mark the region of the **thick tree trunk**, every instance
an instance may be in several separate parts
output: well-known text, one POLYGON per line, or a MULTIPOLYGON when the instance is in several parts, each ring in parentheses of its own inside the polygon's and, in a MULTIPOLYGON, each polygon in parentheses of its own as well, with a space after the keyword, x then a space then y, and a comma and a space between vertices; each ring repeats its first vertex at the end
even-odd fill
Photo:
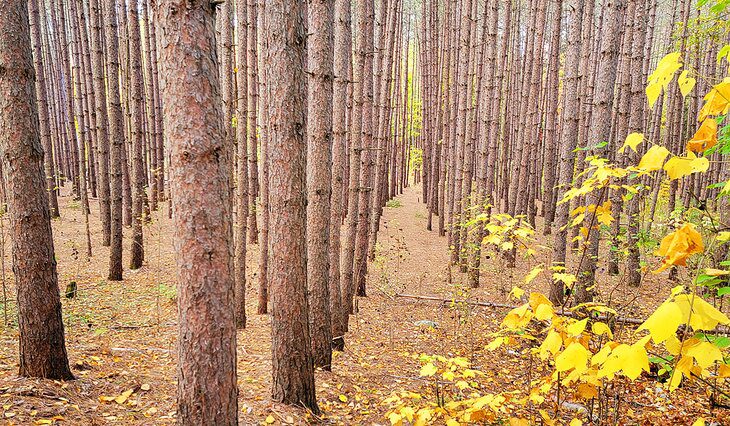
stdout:
MULTIPOLYGON (((20 364, 19 375, 60 380, 73 380, 67 357, 48 200, 43 169, 43 150, 40 139, 33 64, 27 0, 9 0, 4 3, 0 19, 0 88, 0 150, 9 212, 15 282, 17 294, 20 364)), ((31 0, 31 9, 37 18, 38 6, 31 0)))
POLYGON ((234 300, 233 244, 230 205, 230 167, 225 154, 225 135, 216 62, 212 5, 208 2, 189 2, 185 0, 161 0, 157 20, 160 30, 160 57, 165 138, 170 142, 170 187, 174 213, 174 243, 177 267, 179 332, 178 343, 178 423, 183 424, 237 425, 236 342, 234 300))
POLYGON ((270 209, 278 214, 271 215, 269 239, 270 252, 269 279, 272 303, 272 396, 275 401, 304 406, 319 413, 315 396, 314 373, 308 317, 306 249, 305 233, 306 229, 305 193, 306 147, 304 136, 306 106, 305 43, 305 16, 302 2, 291 0, 268 0, 264 12, 264 29, 268 39, 266 80, 268 92, 268 128, 270 140, 270 209))

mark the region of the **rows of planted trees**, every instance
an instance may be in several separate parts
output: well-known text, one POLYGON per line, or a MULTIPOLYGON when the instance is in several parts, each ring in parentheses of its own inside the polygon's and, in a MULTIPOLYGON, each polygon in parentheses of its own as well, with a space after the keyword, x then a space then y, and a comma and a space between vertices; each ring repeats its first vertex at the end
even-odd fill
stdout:
MULTIPOLYGON (((331 369, 333 348, 342 350, 357 296, 365 296, 368 261, 375 256, 381 215, 386 202, 412 183, 420 184, 428 212, 428 228, 448 236, 452 263, 466 273, 471 287, 479 287, 484 245, 496 243, 508 266, 515 266, 519 238, 539 228, 551 238, 551 266, 557 272, 549 297, 556 306, 592 301, 597 290, 596 273, 604 250, 609 274, 623 274, 630 285, 639 287, 647 260, 646 240, 656 219, 671 217, 681 224, 689 210, 708 211, 716 232, 726 230, 730 208, 720 183, 730 179, 721 121, 728 108, 726 3, 684 0, 422 0, 268 0, 6 0, 0 11, 0 141, 4 201, 10 218, 19 320, 22 375, 69 379, 50 219, 63 217, 58 198, 67 195, 79 201, 85 218, 85 253, 93 257, 90 215, 98 215, 103 245, 110 247, 108 280, 124 279, 123 251, 128 250, 129 270, 141 269, 145 261, 145 223, 158 214, 172 217, 178 281, 178 417, 182 423, 233 424, 237 416, 236 329, 246 327, 246 288, 256 289, 259 314, 272 314, 273 399, 317 410, 314 368, 331 369), (256 283, 247 283, 246 256, 256 245, 259 269, 256 283), (656 146, 667 150, 658 167, 656 146)), ((719 264, 728 255, 725 245, 713 260, 719 264)))
POLYGON ((123 253, 128 250, 130 271, 145 265, 145 223, 158 214, 169 214, 173 221, 179 299, 179 420, 230 423, 236 416, 236 328, 246 327, 246 255, 251 243, 259 245, 258 314, 272 314, 273 399, 304 405, 316 412, 313 367, 331 368, 332 348, 342 350, 355 295, 366 295, 367 256, 374 256, 379 218, 386 201, 409 184, 408 174, 420 163, 410 160, 415 140, 413 47, 416 19, 413 6, 401 1, 358 2, 355 8, 349 1, 279 2, 247 1, 15 0, 3 6, 0 75, 3 92, 3 193, 11 223, 21 340, 21 375, 73 379, 66 357, 50 218, 64 219, 58 199, 68 195, 79 202, 85 218, 85 256, 94 256, 90 215, 98 215, 104 246, 109 246, 108 280, 124 279, 123 253), (221 391, 215 399, 204 396, 213 383, 221 391))
MULTIPOLYGON (((727 198, 717 200, 721 187, 715 184, 728 180, 728 169, 722 148, 709 144, 690 150, 708 159, 707 172, 667 177, 658 171, 636 179, 627 177, 599 194, 583 194, 561 203, 568 186, 581 187, 595 158, 604 158, 622 167, 637 162, 654 142, 679 155, 698 129, 697 118, 703 107, 703 95, 722 79, 727 66, 721 53, 729 38, 723 2, 663 1, 652 0, 491 2, 454 1, 423 1, 418 47, 419 93, 423 103, 423 127, 420 141, 423 152, 423 197, 429 208, 429 230, 434 215, 438 217, 438 232, 448 235, 454 264, 460 265, 474 287, 479 285, 481 246, 487 231, 478 225, 495 210, 520 218, 533 228, 540 226, 545 235, 552 234, 552 263, 565 266, 573 247, 579 255, 579 282, 575 290, 577 302, 592 301, 600 240, 607 243, 607 271, 615 276, 623 270, 630 285, 640 286, 642 275, 641 240, 661 211, 676 214, 692 207, 709 208, 727 218, 727 198), (672 51, 676 62, 685 65, 677 84, 663 82, 677 71, 658 61, 672 51), (659 83, 650 77, 659 72, 665 73, 659 83)), ((565 294, 559 281, 551 291, 551 301, 562 304, 565 294)), ((504 253, 513 267, 516 247, 508 247, 504 253)))

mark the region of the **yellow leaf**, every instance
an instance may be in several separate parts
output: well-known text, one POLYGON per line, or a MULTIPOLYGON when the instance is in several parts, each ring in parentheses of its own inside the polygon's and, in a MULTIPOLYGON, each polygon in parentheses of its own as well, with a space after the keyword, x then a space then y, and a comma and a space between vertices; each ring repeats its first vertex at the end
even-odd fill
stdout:
POLYGON ((562 282, 568 287, 572 287, 572 286, 577 280, 577 279, 574 274, 564 273, 559 273, 555 272, 557 273, 553 273, 553 280, 562 282))
POLYGON ((551 302, 542 294, 538 292, 533 292, 530 294, 529 303, 530 307, 534 312, 538 309, 540 305, 547 305, 551 307, 553 306, 551 302))
POLYGON ((586 214, 580 213, 582 214, 578 214, 571 222, 571 227, 574 227, 580 224, 584 221, 585 215, 586 214))
POLYGON ((608 326, 608 325, 602 322, 595 322, 594 324, 593 322, 591 329, 593 333, 600 336, 604 334, 608 335, 609 339, 613 339, 613 335, 611 330, 608 326))
POLYGON ((588 318, 585 318, 585 319, 575 322, 567 327, 566 328, 567 334, 571 336, 576 337, 582 333, 584 331, 588 321, 588 318))
POLYGON ((715 308, 699 296, 686 294, 675 296, 675 303, 679 306, 682 311, 683 317, 683 323, 689 322, 690 326, 695 330, 712 330, 719 324, 727 325, 730 321, 726 315, 715 308))
POLYGON ((497 337, 485 347, 488 351, 492 351, 498 348, 504 343, 505 339, 504 337, 497 337))
POLYGON ((594 398, 598 396, 598 391, 595 385, 586 383, 582 383, 578 385, 577 392, 580 397, 587 400, 588 399, 594 398))
POLYGON ((640 169, 647 172, 654 171, 661 169, 664 162, 666 158, 670 153, 664 146, 653 145, 640 160, 638 167, 640 169))
POLYGON ((701 236, 695 229, 692 224, 686 223, 682 227, 666 236, 662 240, 657 254, 665 257, 663 261, 663 265, 653 273, 658 273, 666 269, 672 265, 679 266, 686 266, 686 259, 693 254, 702 252, 704 248, 701 236))
POLYGON ((547 304, 540 304, 535 311, 535 318, 540 321, 546 321, 554 316, 554 311, 552 306, 547 304))
POLYGON ((665 87, 669 84, 673 77, 675 72, 681 68, 680 58, 681 58, 680 52, 671 52, 663 57, 658 63, 656 68, 648 78, 648 81, 658 83, 665 87))
POLYGON ((579 419, 575 418, 570 422, 569 426, 582 426, 583 424, 583 422, 579 419))
POLYGON ((679 326, 683 321, 683 316, 682 311, 676 303, 672 302, 665 302, 656 309, 654 313, 639 327, 637 331, 648 330, 655 343, 661 343, 671 336, 675 334, 679 326))
POLYGON ((694 426, 705 426, 706 424, 704 419, 703 418, 699 418, 691 425, 694 426))
POLYGON ((637 147, 644 139, 644 134, 640 133, 630 133, 627 137, 623 145, 619 150, 620 153, 624 153, 624 152, 627 147, 631 148, 635 152, 637 152, 637 147))
POLYGON ((730 377, 730 366, 727 366, 729 365, 722 363, 719 367, 718 376, 722 378, 725 378, 730 377))
POLYGON ((513 287, 513 288, 510 293, 510 295, 516 299, 521 299, 525 292, 521 289, 518 287, 513 287))
POLYGON ((433 363, 430 362, 421 367, 420 376, 427 377, 432 376, 437 372, 437 368, 435 367, 433 363))
POLYGON ((676 334, 671 334, 666 340, 664 344, 668 352, 673 355, 679 355, 682 348, 682 344, 677 337, 676 334))
POLYGON ((608 357, 611 353, 611 345, 607 344, 603 346, 599 352, 592 356, 591 361, 591 365, 602 364, 606 361, 608 357))
POLYGON ((119 404, 123 404, 133 392, 133 389, 128 389, 114 399, 115 402, 119 404))
POLYGON ((720 361, 723 359, 722 354, 719 348, 713 344, 708 342, 701 342, 698 344, 693 346, 687 350, 686 355, 694 358, 697 363, 702 369, 706 369, 712 365, 716 361, 720 361))
POLYGON ((730 241, 730 232, 724 231, 726 232, 722 232, 718 233, 717 238, 718 241, 721 242, 726 242, 730 241))
POLYGON ((700 127, 689 142, 687 144, 687 150, 693 152, 701 152, 711 148, 716 145, 718 141, 717 136, 717 132, 718 126, 716 120, 712 118, 706 118, 700 127))
POLYGON ((558 333, 553 330, 551 330, 546 337, 539 349, 540 353, 540 358, 544 360, 548 358, 548 354, 555 355, 559 351, 562 344, 562 339, 559 333, 558 333))
POLYGON ((528 310, 529 306, 527 303, 521 306, 510 311, 505 317, 502 322, 502 326, 506 327, 513 330, 517 329, 522 328, 528 324, 532 317, 532 312, 528 310))
POLYGON ((709 268, 704 270, 704 274, 706 275, 713 276, 721 276, 730 275, 730 270, 722 270, 713 268, 709 268))
POLYGON ((685 97, 694 89, 697 80, 687 75, 689 74, 688 70, 684 70, 678 78, 678 84, 683 97, 685 97))
POLYGON ((696 157, 691 151, 688 157, 673 157, 664 165, 664 169, 667 173, 670 179, 673 180, 688 176, 694 173, 707 171, 709 167, 709 159, 702 157, 696 157))
POLYGON ((345 395, 341 394, 340 393, 339 397, 338 397, 341 402, 345 403, 349 400, 348 399, 345 395))
POLYGON ((699 121, 703 121, 708 116, 716 116, 726 114, 730 108, 730 77, 726 77, 722 82, 714 86, 704 97, 705 103, 699 114, 699 121))
POLYGON ((532 281, 543 271, 542 267, 538 266, 538 267, 533 268, 527 275, 524 280, 525 284, 528 284, 532 281))
POLYGON ((621 344, 612 350, 610 355, 603 364, 601 369, 598 372, 598 377, 611 377, 619 371, 623 371, 623 374, 632 380, 635 380, 640 375, 642 371, 649 371, 648 356, 644 345, 649 336, 632 345, 621 344))
POLYGON ((662 87, 659 83, 652 83, 648 85, 645 90, 648 102, 650 108, 653 108, 659 97, 661 95, 662 87))
POLYGON ((275 422, 275 418, 271 415, 268 415, 265 420, 266 423, 269 424, 273 424, 275 422))
POLYGON ((517 418, 513 417, 509 419, 509 426, 529 426, 529 422, 527 419, 521 418, 517 418))
POLYGON ((573 369, 579 372, 587 370, 587 364, 589 353, 587 349, 582 344, 575 342, 573 342, 561 353, 556 357, 555 364, 556 370, 559 372, 567 371, 573 369))
POLYGON ((460 426, 460 423, 456 420, 452 418, 449 418, 446 422, 446 426, 460 426))

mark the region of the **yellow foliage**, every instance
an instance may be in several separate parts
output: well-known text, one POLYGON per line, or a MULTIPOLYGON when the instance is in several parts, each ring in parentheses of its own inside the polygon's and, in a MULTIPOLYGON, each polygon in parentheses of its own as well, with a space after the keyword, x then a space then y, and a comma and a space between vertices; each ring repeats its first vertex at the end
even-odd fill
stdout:
POLYGON ((608 326, 608 325, 602 322, 596 322, 592 324, 591 330, 593 334, 600 336, 607 334, 609 339, 613 339, 613 334, 611 330, 608 326))
POLYGON ((657 254, 665 257, 663 265, 653 273, 658 273, 672 266, 686 266, 686 261, 689 256, 693 254, 702 252, 704 248, 701 235, 697 232, 692 224, 686 223, 679 229, 663 238, 657 254))
POLYGON ((664 165, 664 169, 667 173, 670 179, 673 180, 687 176, 697 172, 704 172, 708 170, 709 166, 709 159, 702 157, 697 157, 690 151, 687 157, 673 157, 664 165))
POLYGON ((624 153, 627 147, 631 148, 635 152, 637 152, 637 147, 644 139, 644 133, 630 133, 627 137, 623 145, 619 150, 620 153, 624 153))
POLYGON ((556 369, 558 372, 562 372, 570 370, 574 370, 580 373, 587 370, 587 364, 590 353, 583 345, 577 342, 573 342, 561 353, 556 357, 555 364, 556 369))
POLYGON ((705 103, 699 114, 699 121, 703 121, 706 117, 726 114, 730 108, 730 77, 726 77, 722 82, 714 86, 704 97, 705 103))
POLYGON ((682 322, 682 311, 676 303, 672 302, 665 302, 657 308, 655 312, 639 327, 637 331, 648 330, 655 343, 660 343, 666 340, 671 336, 675 334, 679 326, 682 322))
POLYGON ((715 308, 700 297, 692 294, 682 294, 675 297, 675 302, 682 312, 682 323, 688 323, 695 330, 713 330, 719 324, 727 325, 730 321, 726 315, 715 308))
POLYGON ((687 144, 687 150, 693 152, 701 152, 711 148, 716 145, 718 141, 717 136, 717 132, 718 126, 716 120, 712 118, 706 118, 691 140, 687 144))
POLYGON ((559 352, 560 348, 562 345, 562 339, 559 333, 553 330, 551 330, 539 348, 539 352, 540 358, 544 360, 548 358, 549 354, 554 356, 555 354, 559 352))
POLYGON ((712 365, 717 361, 721 361, 723 358, 720 349, 714 344, 707 342, 699 342, 698 344, 693 346, 687 350, 686 355, 694 358, 697 363, 697 365, 703 369, 706 369, 712 365))
POLYGON ((689 77, 689 70, 684 70, 678 78, 678 83, 682 96, 685 97, 692 91, 696 84, 696 79, 692 77, 689 77))
POLYGON ((653 145, 644 155, 639 162, 638 169, 647 172, 655 171, 661 169, 667 156, 669 156, 670 153, 668 149, 664 147, 656 145, 653 145))

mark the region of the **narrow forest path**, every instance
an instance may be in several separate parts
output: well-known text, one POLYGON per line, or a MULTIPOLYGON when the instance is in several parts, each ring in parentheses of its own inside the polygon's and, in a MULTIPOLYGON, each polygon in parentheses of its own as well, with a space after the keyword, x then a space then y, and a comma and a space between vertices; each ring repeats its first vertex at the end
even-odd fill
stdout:
MULTIPOLYGON (((61 197, 62 220, 53 222, 61 292, 72 281, 78 282, 78 296, 72 299, 62 298, 68 353, 77 380, 67 383, 18 378, 17 329, 12 281, 7 285, 8 326, 0 322, 0 403, 7 424, 28 424, 58 416, 73 425, 135 425, 174 424, 175 416, 177 315, 175 301, 174 257, 171 242, 172 230, 165 206, 145 228, 146 263, 139 271, 125 271, 123 282, 106 282, 108 249, 101 246, 101 232, 93 231, 94 256, 87 260, 84 254, 84 219, 78 202, 61 197)), ((506 292, 522 282, 522 277, 537 261, 520 259, 515 269, 505 269, 486 252, 480 289, 467 289, 465 275, 454 271, 449 281, 449 255, 447 238, 426 230, 427 213, 419 185, 407 189, 384 209, 376 260, 370 265, 366 298, 357 299, 358 313, 351 317, 345 352, 335 353, 331 372, 317 371, 317 397, 322 413, 323 424, 353 425, 390 424, 384 416, 390 407, 381 403, 394 392, 410 391, 430 395, 429 383, 420 378, 417 354, 437 354, 449 357, 462 356, 470 360, 473 368, 484 372, 483 393, 528 389, 527 354, 501 348, 496 353, 483 350, 507 310, 392 297, 397 293, 509 303, 506 292)), ((256 314, 258 246, 248 246, 248 328, 238 332, 238 369, 240 422, 244 425, 266 425, 267 418, 277 424, 303 424, 316 421, 303 410, 270 402, 271 365, 270 317, 256 314)), ((649 381, 637 397, 637 404, 650 403, 661 390, 649 381)), ((9 241, 5 241, 6 278, 12 280, 9 241)), ((524 289, 544 289, 547 283, 536 280, 524 289)), ((652 409, 634 405, 632 409, 652 415, 652 409)), ((677 391, 671 398, 684 398, 690 389, 677 391)), ((91 230, 101 230, 92 213, 91 230)), ((125 237, 125 269, 130 243, 125 237)), ((657 290, 647 287, 641 293, 655 294, 657 290)), ((698 401, 697 412, 705 410, 698 401)))

